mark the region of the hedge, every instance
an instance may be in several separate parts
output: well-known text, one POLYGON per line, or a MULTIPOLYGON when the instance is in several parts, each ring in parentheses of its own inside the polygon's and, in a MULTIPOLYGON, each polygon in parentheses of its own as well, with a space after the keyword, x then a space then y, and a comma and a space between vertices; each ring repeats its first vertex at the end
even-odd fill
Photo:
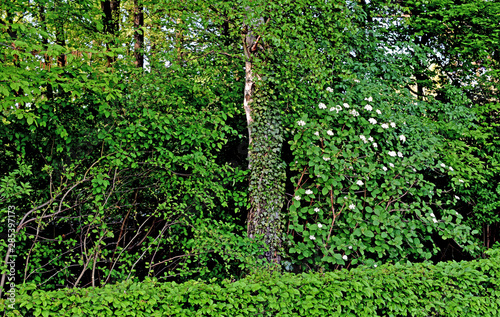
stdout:
POLYGON ((500 249, 493 249, 488 252, 487 258, 468 262, 445 262, 434 265, 426 263, 388 264, 377 267, 366 267, 323 273, 310 273, 297 275, 289 273, 263 273, 235 281, 214 281, 210 283, 199 281, 190 281, 181 284, 151 280, 140 282, 125 282, 100 288, 64 289, 53 291, 41 291, 31 284, 18 287, 14 309, 10 309, 6 300, 0 301, 0 311, 5 311, 7 316, 222 316, 500 316, 500 249))

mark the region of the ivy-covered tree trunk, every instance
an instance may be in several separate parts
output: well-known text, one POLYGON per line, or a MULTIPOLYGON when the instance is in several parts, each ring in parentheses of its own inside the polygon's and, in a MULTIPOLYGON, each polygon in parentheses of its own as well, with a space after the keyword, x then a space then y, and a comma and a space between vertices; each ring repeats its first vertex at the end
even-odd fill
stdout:
POLYGON ((281 244, 282 221, 281 212, 284 200, 285 169, 281 157, 281 151, 283 140, 283 130, 281 125, 280 114, 271 97, 271 88, 262 77, 266 62, 264 57, 266 46, 261 36, 255 35, 245 26, 243 36, 243 44, 246 59, 245 66, 246 77, 245 81, 244 104, 248 127, 249 139, 249 150, 248 154, 250 175, 249 194, 249 199, 251 206, 247 219, 248 224, 247 231, 249 236, 253 238, 258 235, 262 235, 265 243, 265 250, 264 255, 269 262, 280 263, 279 251, 281 244))

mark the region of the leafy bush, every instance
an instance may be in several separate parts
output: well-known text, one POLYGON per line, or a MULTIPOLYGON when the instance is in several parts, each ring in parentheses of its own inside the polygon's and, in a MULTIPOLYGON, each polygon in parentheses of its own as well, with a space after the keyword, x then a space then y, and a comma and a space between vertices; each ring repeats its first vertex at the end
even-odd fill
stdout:
MULTIPOLYGON (((439 130, 448 121, 441 119, 437 125, 436 120, 424 118, 450 105, 418 101, 409 94, 398 93, 382 83, 363 83, 348 89, 342 94, 334 94, 335 89, 328 88, 324 100, 307 112, 296 122, 294 138, 290 143, 295 158, 291 169, 297 171, 295 192, 290 212, 289 239, 293 241, 289 251, 302 265, 336 269, 340 265, 372 264, 380 261, 409 259, 414 260, 429 259, 437 253, 436 238, 453 239, 466 250, 473 252, 478 246, 472 242, 472 229, 462 223, 462 216, 452 208, 457 200, 454 189, 463 186, 462 174, 465 169, 462 163, 450 159, 450 151, 440 151, 447 141, 439 130), (438 188, 439 179, 447 179, 446 188, 438 188)), ((472 115, 464 110, 462 115, 455 119, 455 130, 459 130, 462 122, 467 122, 472 115)))
MULTIPOLYGON (((425 263, 420 264, 365 266, 350 270, 342 270, 328 273, 280 274, 259 273, 237 281, 225 280, 218 283, 215 279, 208 283, 192 280, 179 285, 174 282, 162 283, 152 280, 139 283, 129 281, 101 288, 71 289, 44 292, 36 290, 33 284, 19 287, 15 310, 7 309, 7 316, 195 316, 353 316, 499 316, 500 302, 500 249, 490 249, 488 258, 467 262, 443 262, 436 265, 425 263)), ((0 303, 0 308, 5 308, 6 301, 0 303)))

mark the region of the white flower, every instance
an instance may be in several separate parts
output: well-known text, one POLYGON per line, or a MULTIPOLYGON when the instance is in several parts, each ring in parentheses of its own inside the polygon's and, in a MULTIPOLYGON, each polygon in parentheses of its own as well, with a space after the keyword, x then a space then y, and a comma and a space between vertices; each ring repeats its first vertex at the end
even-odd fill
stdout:
POLYGON ((436 223, 439 221, 435 218, 433 218, 433 222, 436 223))
POLYGON ((356 182, 357 185, 362 186, 364 184, 363 181, 359 180, 356 182))
POLYGON ((381 112, 378 108, 376 111, 377 114, 381 115, 381 112))
POLYGON ((345 103, 343 103, 343 107, 348 108, 350 107, 349 104, 345 103))
POLYGON ((373 137, 370 136, 368 139, 368 141, 373 142, 374 141, 373 137))
POLYGON ((443 163, 441 163, 440 166, 444 168, 447 166, 443 163))
POLYGON ((331 159, 328 157, 323 157, 323 160, 328 161, 331 159))
POLYGON ((306 125, 305 121, 301 120, 296 123, 300 126, 305 126, 306 125))
POLYGON ((456 216, 459 216, 459 213, 457 212, 455 212, 456 216))
POLYGON ((358 79, 354 79, 354 82, 359 83, 360 81, 358 79))
POLYGON ((357 207, 353 204, 350 204, 348 208, 352 210, 353 210, 357 207))
POLYGON ((390 151, 388 152, 389 156, 394 157, 398 156, 397 155, 395 151, 390 151))
POLYGON ((387 164, 392 168, 394 168, 394 164, 392 163, 387 164))
POLYGON ((384 129, 388 129, 389 128, 388 124, 385 123, 380 126, 384 129))
POLYGON ((342 257, 344 261, 347 261, 348 259, 347 255, 343 255, 342 257))
POLYGON ((459 180, 460 183, 464 183, 464 180, 460 179, 459 180))
POLYGON ((364 107, 367 111, 369 111, 373 110, 372 106, 368 104, 364 107))
POLYGON ((337 113, 342 110, 342 107, 339 105, 335 106, 337 107, 332 107, 331 106, 330 111, 336 111, 337 113))
POLYGON ((316 239, 314 235, 310 235, 309 239, 310 237, 310 240, 315 240, 316 239))
POLYGON ((351 109, 349 113, 354 116, 359 116, 359 113, 355 110, 353 109, 352 111, 351 109))
POLYGON ((351 246, 347 246, 349 247, 347 248, 352 250, 353 247, 351 246))
POLYGON ((308 189, 305 191, 306 196, 307 195, 309 195, 313 194, 312 190, 308 189))
POLYGON ((395 128, 396 126, 397 125, 393 122, 390 122, 391 127, 395 128))
POLYGON ((454 171, 454 170, 450 165, 449 169, 450 171, 454 171))
POLYGON ((374 264, 374 268, 378 267, 377 266, 377 264, 374 264))
POLYGON ((403 158, 403 154, 401 152, 397 152, 398 157, 403 158))
POLYGON ((430 213, 430 215, 431 217, 435 218, 435 214, 434 213, 430 213))
POLYGON ((365 101, 372 102, 373 100, 371 96, 369 97, 364 99, 365 101))
POLYGON ((318 213, 320 210, 317 206, 315 209, 314 207, 314 212, 318 213))
POLYGON ((319 132, 317 130, 314 134, 314 135, 319 136, 319 132))
POLYGON ((294 198, 295 200, 300 201, 301 197, 298 195, 297 194, 294 198))
POLYGON ((377 125, 377 120, 373 118, 369 118, 368 120, 370 123, 375 125, 376 123, 377 125))
POLYGON ((328 130, 327 133, 328 135, 332 136, 335 134, 330 130, 328 130))
POLYGON ((382 167, 383 171, 387 171, 388 170, 387 167, 383 166, 382 167))
POLYGON ((320 223, 317 224, 318 228, 322 228, 324 226, 320 223))
POLYGON ((454 195, 455 199, 460 200, 460 197, 456 195, 455 196, 454 195))
POLYGON ((368 142, 365 136, 363 135, 361 135, 359 136, 361 140, 365 143, 369 143, 368 142))
POLYGON ((378 144, 376 143, 374 143, 372 144, 374 148, 378 148, 378 144))
POLYGON ((321 109, 325 109, 328 107, 323 103, 319 103, 318 107, 321 109))
POLYGON ((403 143, 406 141, 406 137, 404 135, 400 135, 399 138, 403 143))
POLYGON ((333 93, 333 89, 331 87, 327 87, 326 90, 327 92, 332 93, 333 93))

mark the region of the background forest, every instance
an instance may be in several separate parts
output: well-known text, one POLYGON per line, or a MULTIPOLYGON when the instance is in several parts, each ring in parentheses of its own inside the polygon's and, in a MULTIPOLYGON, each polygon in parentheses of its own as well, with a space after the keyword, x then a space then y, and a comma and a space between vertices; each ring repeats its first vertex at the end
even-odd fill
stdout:
POLYGON ((237 279, 262 268, 294 272, 325 271, 386 263, 475 259, 500 240, 499 123, 500 2, 495 0, 350 1, 288 0, 192 1, 166 0, 17 0, 0 2, 0 98, 1 102, 0 149, 0 252, 3 289, 8 268, 6 264, 15 253, 18 282, 35 282, 40 289, 95 286, 148 277, 169 281, 218 278, 237 279), (16 246, 7 243, 9 205, 15 207, 16 246))

